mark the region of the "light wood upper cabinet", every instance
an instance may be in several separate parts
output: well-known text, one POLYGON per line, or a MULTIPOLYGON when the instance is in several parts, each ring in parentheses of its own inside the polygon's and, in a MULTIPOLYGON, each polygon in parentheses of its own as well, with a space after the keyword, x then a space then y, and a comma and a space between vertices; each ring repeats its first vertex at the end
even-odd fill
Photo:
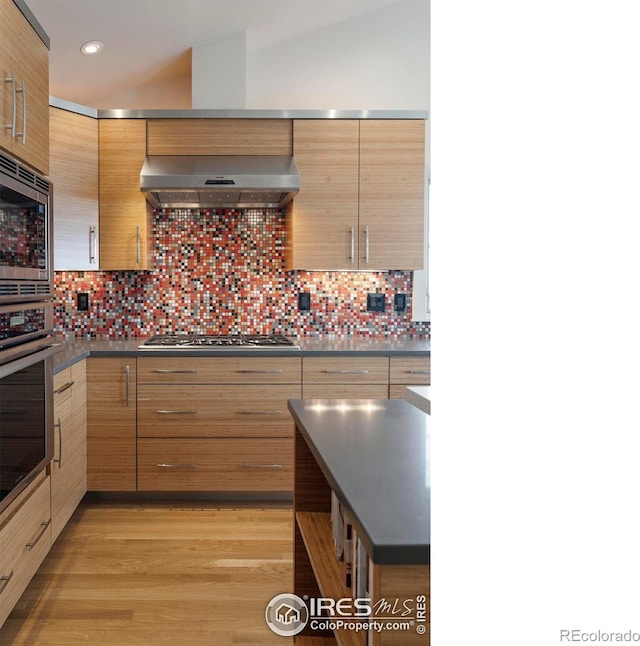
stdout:
POLYGON ((98 238, 99 208, 98 119, 50 107, 50 178, 54 186, 54 269, 59 270, 97 270, 99 266, 98 238))
POLYGON ((358 269, 357 247, 358 225, 359 122, 354 120, 294 120, 294 157, 301 179, 301 189, 294 199, 287 217, 287 268, 302 268, 310 270, 343 269, 358 269))
POLYGON ((423 269, 424 259, 424 227, 425 221, 424 198, 425 168, 425 125, 423 120, 362 120, 360 124, 360 268, 376 270, 395 269, 402 270, 423 269))
POLYGON ((285 119, 159 119, 148 121, 148 155, 290 155, 292 150, 292 121, 285 119))
POLYGON ((146 121, 135 119, 104 119, 99 121, 100 235, 100 268, 110 270, 143 270, 151 268, 152 211, 140 189, 140 173, 146 154, 146 121))
POLYGON ((49 173, 49 51, 45 45, 12 0, 0 0, 0 101, 1 121, 0 146, 45 176, 49 173), (14 124, 15 113, 15 128, 4 128, 8 124, 14 124))
POLYGON ((405 270, 422 269, 424 261, 424 219, 425 124, 423 120, 364 120, 358 121, 324 120, 312 121, 294 120, 294 157, 299 170, 301 187, 287 213, 287 269, 360 270, 405 270))

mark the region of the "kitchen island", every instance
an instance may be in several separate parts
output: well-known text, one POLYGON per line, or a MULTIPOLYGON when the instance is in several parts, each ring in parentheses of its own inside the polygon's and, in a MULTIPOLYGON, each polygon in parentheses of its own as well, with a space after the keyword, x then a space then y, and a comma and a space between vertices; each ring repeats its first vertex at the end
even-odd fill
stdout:
MULTIPOLYGON (((374 620, 378 615, 388 617, 394 613, 380 613, 382 598, 403 610, 392 618, 395 622, 408 621, 402 629, 373 631, 371 644, 429 644, 430 482, 429 415, 403 400, 290 400, 289 408, 295 423, 294 506, 295 515, 294 589, 297 596, 342 598, 355 596, 345 581, 345 565, 336 559, 334 542, 335 500, 339 501, 345 524, 350 523, 353 531, 369 558, 366 592, 374 607, 374 620)), ((335 634, 338 644, 365 644, 364 631, 336 629, 335 634)), ((303 635, 314 635, 310 621, 303 635)))

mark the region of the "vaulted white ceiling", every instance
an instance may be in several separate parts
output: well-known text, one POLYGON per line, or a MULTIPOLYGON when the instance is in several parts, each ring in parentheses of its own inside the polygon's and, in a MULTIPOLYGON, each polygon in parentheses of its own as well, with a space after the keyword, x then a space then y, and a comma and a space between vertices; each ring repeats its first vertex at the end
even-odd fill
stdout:
POLYGON ((89 106, 96 106, 101 98, 124 92, 142 84, 190 73, 190 50, 192 46, 221 39, 240 32, 245 32, 248 52, 255 52, 292 38, 386 7, 402 0, 26 0, 29 7, 51 39, 50 74, 50 95, 89 106), (105 50, 98 56, 88 57, 79 52, 81 45, 88 40, 99 40, 105 43, 105 50))

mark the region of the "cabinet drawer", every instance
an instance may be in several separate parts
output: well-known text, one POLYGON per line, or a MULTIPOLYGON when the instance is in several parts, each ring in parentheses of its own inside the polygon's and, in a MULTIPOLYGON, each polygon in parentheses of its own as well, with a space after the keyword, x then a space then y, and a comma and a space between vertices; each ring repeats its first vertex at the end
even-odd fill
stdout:
POLYGON ((303 383, 352 384, 369 383, 388 384, 389 359, 385 357, 334 357, 330 358, 320 357, 303 358, 303 383))
POLYGON ((76 393, 84 399, 86 395, 86 365, 85 361, 81 361, 61 371, 54 375, 53 383, 54 393, 54 408, 76 393))
POLYGON ((193 384, 197 383, 222 384, 300 383, 301 374, 301 359, 297 357, 172 357, 144 357, 138 359, 138 383, 178 383, 193 384))
POLYGON ((143 491, 291 491, 293 484, 293 442, 289 439, 143 439, 138 440, 138 490, 143 491))
POLYGON ((422 356, 418 357, 390 357, 390 384, 403 384, 430 385, 430 356, 422 356))
POLYGON ((50 480, 47 475, 28 495, 24 503, 6 521, 0 528, 0 625, 4 622, 47 554, 51 546, 50 480))
POLYGON ((54 391, 54 408, 70 397, 72 393, 74 383, 71 372, 71 368, 69 367, 54 375, 53 385, 54 391))
POLYGON ((388 396, 388 386, 384 384, 305 384, 303 388, 303 398, 320 399, 334 398, 341 399, 386 399, 388 396))
POLYGON ((138 437, 291 437, 293 428, 287 406, 287 400, 301 397, 300 385, 142 385, 138 389, 138 437))

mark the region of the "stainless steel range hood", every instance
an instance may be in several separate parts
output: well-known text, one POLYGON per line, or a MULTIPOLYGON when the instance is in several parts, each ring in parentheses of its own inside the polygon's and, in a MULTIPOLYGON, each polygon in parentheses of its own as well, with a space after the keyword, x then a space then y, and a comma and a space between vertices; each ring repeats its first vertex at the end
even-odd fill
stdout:
POLYGON ((281 208, 290 202, 299 190, 299 176, 293 157, 288 156, 147 156, 140 175, 140 188, 153 207, 189 208, 256 207, 281 208))

